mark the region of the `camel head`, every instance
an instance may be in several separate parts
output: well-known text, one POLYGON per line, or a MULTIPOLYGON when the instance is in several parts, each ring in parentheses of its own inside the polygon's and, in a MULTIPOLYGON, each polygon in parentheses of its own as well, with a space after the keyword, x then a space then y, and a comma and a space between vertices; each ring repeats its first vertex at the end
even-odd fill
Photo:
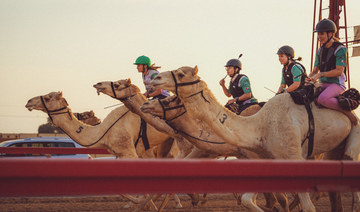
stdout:
POLYGON ((35 110, 39 110, 44 112, 47 113, 47 111, 54 111, 58 110, 62 108, 66 108, 68 105, 67 101, 62 96, 62 92, 52 92, 50 93, 42 96, 38 96, 33 98, 29 100, 25 106, 29 111, 35 110))
POLYGON ((198 70, 198 68, 196 65, 194 68, 185 66, 172 71, 162 72, 157 75, 151 82, 151 83, 155 88, 159 88, 171 91, 177 95, 179 90, 181 90, 180 94, 191 94, 196 90, 200 90, 194 86, 199 86, 200 78, 197 74, 198 70))
POLYGON ((170 120, 181 115, 186 112, 186 110, 180 99, 177 96, 173 95, 175 96, 170 96, 166 98, 159 100, 155 99, 144 103, 140 108, 144 113, 149 113, 155 116, 157 116, 161 118, 161 119, 170 120))
POLYGON ((92 86, 97 90, 98 96, 101 92, 102 93, 114 98, 125 98, 136 94, 140 92, 140 89, 136 86, 132 84, 130 79, 124 79, 126 80, 122 80, 111 82, 113 81, 108 81, 100 82, 92 86))
POLYGON ((97 125, 101 123, 101 120, 97 117, 95 115, 93 111, 91 110, 92 111, 87 111, 80 113, 74 113, 74 116, 77 117, 78 120, 83 122, 89 125, 93 125, 91 126, 97 125))

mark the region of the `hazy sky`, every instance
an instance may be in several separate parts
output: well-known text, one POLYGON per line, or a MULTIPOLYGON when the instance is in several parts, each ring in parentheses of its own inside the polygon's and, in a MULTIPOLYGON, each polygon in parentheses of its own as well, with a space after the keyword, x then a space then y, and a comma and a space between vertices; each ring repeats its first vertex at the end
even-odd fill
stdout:
MULTIPOLYGON (((227 100, 219 84, 219 80, 227 74, 224 68, 226 62, 242 53, 243 73, 249 76, 254 96, 261 101, 268 101, 274 94, 264 88, 264 86, 276 91, 280 83, 282 67, 275 52, 283 45, 291 45, 295 50, 295 55, 303 58, 302 64, 310 71, 312 27, 314 0, 308 0, 191 0, 32 0, 0 0, 0 98, 0 133, 36 133, 39 125, 45 123, 47 115, 39 111, 28 112, 24 106, 30 98, 54 91, 62 91, 73 112, 93 110, 99 118, 104 119, 113 108, 103 109, 119 102, 104 95, 97 96, 96 91, 92 86, 96 82, 129 78, 144 92, 141 76, 133 64, 136 58, 141 55, 148 55, 154 63, 163 67, 159 71, 172 70, 182 66, 198 66, 200 75, 221 103, 225 104, 227 100)), ((360 0, 347 0, 347 14, 348 26, 360 25, 360 0)), ((351 86, 360 89, 360 57, 350 58, 351 86)), ((351 40, 353 30, 349 27, 349 36, 351 40)), ((324 17, 327 17, 327 10, 324 10, 324 17)))

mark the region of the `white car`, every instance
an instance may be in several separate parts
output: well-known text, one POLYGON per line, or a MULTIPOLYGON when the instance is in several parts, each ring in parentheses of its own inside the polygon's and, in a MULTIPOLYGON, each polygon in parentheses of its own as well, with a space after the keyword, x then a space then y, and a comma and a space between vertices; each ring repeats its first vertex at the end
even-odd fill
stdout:
MULTIPOLYGON (((64 147, 81 148, 85 148, 80 145, 71 139, 67 137, 34 137, 32 138, 28 138, 15 140, 11 140, 5 141, 0 143, 0 147, 64 147)), ((39 154, 14 154, 0 153, 0 159, 5 157, 10 158, 37 158, 41 157, 52 158, 63 158, 84 159, 93 159, 89 154, 45 154, 47 155, 39 154)))

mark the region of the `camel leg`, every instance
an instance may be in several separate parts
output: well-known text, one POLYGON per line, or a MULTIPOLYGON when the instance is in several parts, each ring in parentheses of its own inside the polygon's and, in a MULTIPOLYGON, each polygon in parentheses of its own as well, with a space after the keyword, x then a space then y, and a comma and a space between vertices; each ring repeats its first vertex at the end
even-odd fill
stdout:
POLYGON ((209 194, 205 193, 204 192, 203 197, 201 201, 201 205, 202 205, 206 204, 208 200, 208 196, 207 195, 209 194))
POLYGON ((286 193, 276 193, 275 195, 277 200, 283 209, 283 211, 288 212, 290 212, 288 199, 286 195, 286 193))
POLYGON ((183 206, 182 207, 181 201, 177 195, 178 194, 172 194, 172 196, 173 196, 176 203, 176 208, 182 208, 183 206))
POLYGON ((127 199, 136 204, 139 204, 141 200, 141 198, 137 198, 131 195, 127 194, 124 194, 120 195, 127 199))
POLYGON ((338 192, 329 192, 329 197, 331 205, 331 212, 344 212, 344 210, 342 206, 342 201, 341 194, 338 192))
POLYGON ((165 207, 167 204, 170 198, 171 194, 167 194, 166 193, 165 198, 160 206, 158 210, 158 212, 162 212, 165 207))
POLYGON ((244 193, 241 199, 242 205, 248 209, 253 212, 263 212, 263 210, 259 207, 257 206, 255 202, 257 194, 258 193, 244 193))
POLYGON ((315 207, 311 201, 309 193, 298 193, 298 194, 300 201, 302 207, 304 212, 314 212, 316 211, 315 207))
POLYGON ((242 194, 237 193, 233 193, 234 196, 237 202, 237 205, 241 205, 241 200, 242 194))
POLYGON ((266 201, 266 208, 272 209, 274 206, 276 202, 277 201, 275 196, 274 193, 263 193, 264 196, 266 201))
POLYGON ((156 211, 158 211, 158 209, 152 200, 152 196, 147 194, 148 195, 145 195, 146 198, 144 202, 142 203, 141 204, 138 208, 134 210, 134 212, 138 212, 142 210, 149 202, 150 204, 150 206, 156 211))
POLYGON ((192 193, 194 194, 188 194, 190 197, 192 201, 192 205, 195 206, 197 206, 200 200, 199 194, 198 194, 192 193))

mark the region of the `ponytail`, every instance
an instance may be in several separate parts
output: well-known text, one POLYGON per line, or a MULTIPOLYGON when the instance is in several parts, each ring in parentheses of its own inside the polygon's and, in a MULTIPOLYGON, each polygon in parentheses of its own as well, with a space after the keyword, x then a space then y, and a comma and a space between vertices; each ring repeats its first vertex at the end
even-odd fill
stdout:
POLYGON ((162 67, 160 66, 155 66, 155 64, 153 64, 149 67, 147 68, 149 69, 156 70, 162 67))
POLYGON ((294 61, 302 61, 302 57, 297 57, 299 58, 294 59, 294 61))

